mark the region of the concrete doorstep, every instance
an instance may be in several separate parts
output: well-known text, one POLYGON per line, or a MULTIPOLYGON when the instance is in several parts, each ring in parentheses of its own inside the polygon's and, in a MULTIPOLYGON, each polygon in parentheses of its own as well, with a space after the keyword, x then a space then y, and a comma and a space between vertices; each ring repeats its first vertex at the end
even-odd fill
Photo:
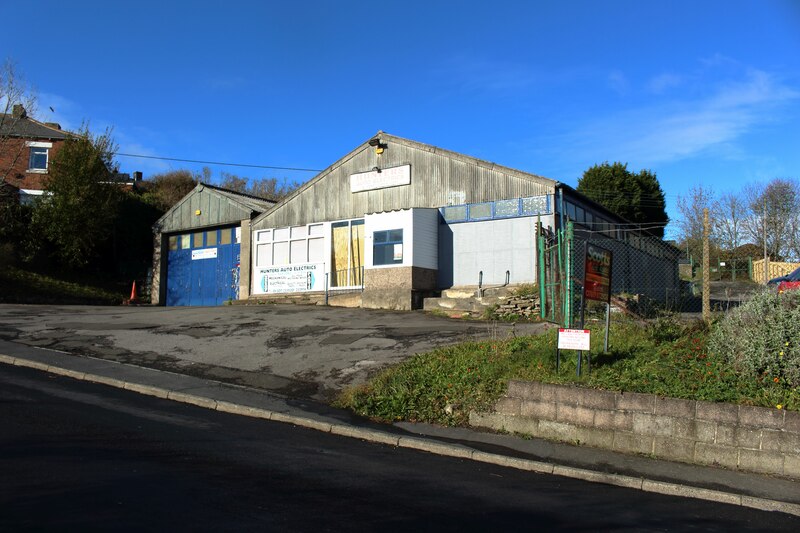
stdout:
MULTIPOLYGON (((800 490, 794 482, 774 479, 776 486, 773 494, 758 496, 732 490, 716 490, 687 483, 669 482, 637 475, 626 475, 566 465, 524 457, 519 446, 512 444, 508 454, 482 450, 480 444, 490 444, 496 450, 500 442, 508 443, 511 436, 482 434, 463 428, 445 428, 420 424, 402 423, 384 430, 353 425, 331 417, 290 406, 284 399, 265 391, 236 386, 199 378, 104 360, 0 342, 0 363, 45 371, 53 374, 123 389, 142 394, 233 414, 286 423, 331 434, 387 445, 475 461, 537 473, 548 474, 669 495, 693 498, 800 516, 800 490), (395 433, 398 428, 417 436, 395 433)), ((578 453, 592 453, 589 449, 572 447, 578 453)), ((554 447, 557 443, 543 442, 541 446, 554 447)))

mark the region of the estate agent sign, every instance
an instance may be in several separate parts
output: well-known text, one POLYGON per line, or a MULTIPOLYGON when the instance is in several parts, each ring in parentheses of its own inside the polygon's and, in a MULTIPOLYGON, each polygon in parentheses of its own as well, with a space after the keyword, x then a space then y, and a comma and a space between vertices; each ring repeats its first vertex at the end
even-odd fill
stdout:
POLYGON ((610 299, 612 255, 611 251, 596 246, 592 244, 587 244, 585 260, 584 287, 584 295, 585 299, 594 300, 609 303, 610 299))

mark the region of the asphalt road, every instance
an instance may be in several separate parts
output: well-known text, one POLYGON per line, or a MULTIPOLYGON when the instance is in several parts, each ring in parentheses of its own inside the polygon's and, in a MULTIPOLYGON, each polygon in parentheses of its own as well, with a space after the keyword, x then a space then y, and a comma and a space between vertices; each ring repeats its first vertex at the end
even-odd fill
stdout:
POLYGON ((204 530, 361 531, 588 530, 797 531, 800 523, 795 517, 690 499, 679 498, 537 474, 358 441, 279 423, 233 416, 22 368, 0 366, 0 530, 204 530))
POLYGON ((421 352, 467 340, 502 338, 517 334, 534 333, 550 327, 546 324, 502 324, 449 319, 421 313, 295 305, 224 306, 220 307, 117 307, 6 305, 0 305, 0 339, 145 366, 274 391, 283 395, 328 400, 345 386, 364 383, 380 370, 421 352))

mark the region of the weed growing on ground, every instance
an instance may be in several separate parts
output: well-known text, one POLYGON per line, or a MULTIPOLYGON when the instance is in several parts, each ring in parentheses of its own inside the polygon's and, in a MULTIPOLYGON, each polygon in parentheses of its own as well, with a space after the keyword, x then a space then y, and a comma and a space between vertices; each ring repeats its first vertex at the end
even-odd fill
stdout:
POLYGON ((345 391, 336 403, 368 417, 388 421, 398 420, 423 421, 451 425, 465 425, 470 411, 488 410, 505 391, 509 380, 516 379, 554 383, 571 383, 586 387, 656 394, 678 398, 728 402, 800 410, 800 392, 784 381, 749 379, 732 367, 724 355, 710 352, 708 346, 709 329, 701 322, 683 323, 674 318, 646 322, 616 317, 612 326, 610 353, 602 354, 602 325, 593 326, 591 371, 576 377, 576 352, 562 352, 560 372, 555 372, 556 333, 552 330, 540 336, 465 343, 416 356, 380 375, 369 384, 345 391))

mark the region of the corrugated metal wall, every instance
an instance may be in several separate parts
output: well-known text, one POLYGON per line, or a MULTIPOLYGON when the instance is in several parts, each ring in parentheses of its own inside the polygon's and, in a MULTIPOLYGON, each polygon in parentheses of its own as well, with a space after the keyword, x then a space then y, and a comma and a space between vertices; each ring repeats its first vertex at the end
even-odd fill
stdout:
POLYGON ((201 186, 195 189, 177 205, 175 209, 167 213, 161 221, 160 232, 168 233, 221 225, 233 224, 250 218, 251 212, 227 198, 201 186), (200 215, 195 214, 200 209, 200 215))
POLYGON ((493 164, 405 140, 396 141, 389 138, 383 155, 377 155, 372 147, 364 145, 345 158, 337 165, 311 182, 296 195, 254 221, 254 229, 299 225, 314 222, 357 218, 365 214, 414 207, 440 207, 452 203, 452 198, 464 199, 456 203, 468 203, 549 194, 553 194, 555 181, 499 167, 493 164), (350 193, 350 174, 371 171, 376 166, 383 169, 411 164, 411 185, 354 193, 350 193))

